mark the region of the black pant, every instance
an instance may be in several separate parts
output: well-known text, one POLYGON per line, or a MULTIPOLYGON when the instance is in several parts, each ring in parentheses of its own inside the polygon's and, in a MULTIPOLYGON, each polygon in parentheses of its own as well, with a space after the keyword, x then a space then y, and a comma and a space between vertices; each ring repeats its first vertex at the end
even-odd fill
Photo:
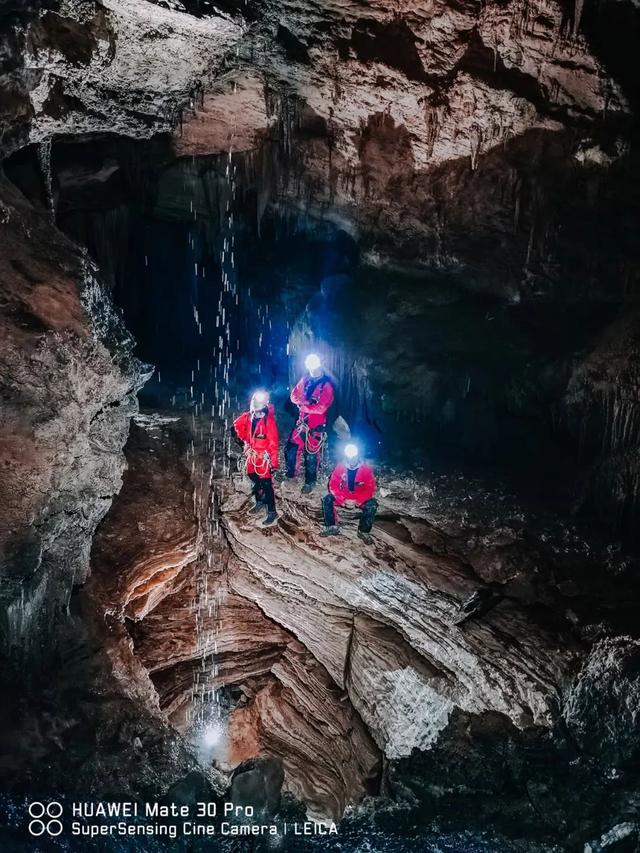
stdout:
MULTIPOLYGON (((378 506, 378 502, 372 497, 361 506, 362 514, 359 521, 358 530, 364 533, 369 533, 373 526, 378 506)), ((327 493, 322 499, 322 508, 325 526, 329 527, 336 525, 335 499, 332 493, 327 493)))
MULTIPOLYGON (((318 470, 320 453, 309 453, 306 449, 306 447, 302 448, 290 438, 287 443, 285 448, 286 472, 287 477, 291 478, 295 477, 298 452, 302 452, 304 467, 304 478, 305 484, 312 485, 316 483, 318 470)), ((319 430, 309 430, 309 437, 314 447, 319 445, 325 431, 324 428, 319 430)), ((298 431, 295 427, 292 436, 298 431)))
POLYGON ((273 486, 272 478, 261 478, 255 472, 248 475, 253 484, 252 489, 252 493, 256 500, 266 504, 268 512, 275 512, 276 507, 275 502, 275 496, 273 486))

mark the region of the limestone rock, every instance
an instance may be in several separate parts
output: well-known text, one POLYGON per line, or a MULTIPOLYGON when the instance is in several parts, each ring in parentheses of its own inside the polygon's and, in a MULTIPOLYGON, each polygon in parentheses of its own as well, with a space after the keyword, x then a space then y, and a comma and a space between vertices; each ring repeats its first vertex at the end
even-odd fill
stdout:
POLYGON ((148 138, 156 133, 174 129, 184 109, 193 109, 204 80, 215 72, 227 52, 231 52, 242 33, 242 27, 224 15, 196 17, 155 4, 133 0, 99 3, 88 0, 64 0, 52 9, 43 12, 28 24, 25 31, 24 75, 38 81, 29 92, 32 114, 28 139, 34 142, 50 139, 55 134, 121 133, 125 135, 148 138))
POLYGON ((640 688, 639 664, 640 658, 640 642, 627 637, 615 637, 602 640, 595 645, 567 695, 563 714, 570 730, 584 751, 609 767, 620 768, 637 763, 640 746, 638 719, 640 705, 638 699, 640 688))
POLYGON ((284 504, 283 519, 272 536, 265 536, 234 512, 224 517, 230 545, 238 559, 229 577, 232 590, 258 604, 267 615, 296 636, 324 666, 338 685, 346 685, 352 701, 365 720, 378 744, 391 756, 405 755, 432 742, 454 706, 471 712, 500 711, 519 725, 550 725, 558 689, 571 662, 570 641, 561 644, 511 603, 502 602, 481 623, 459 628, 454 625, 460 602, 480 586, 470 567, 455 558, 438 555, 394 535, 394 531, 377 530, 374 548, 365 550, 351 530, 336 541, 320 539, 309 523, 310 506, 289 497, 284 504), (407 712, 397 717, 399 707, 407 712))
MULTIPOLYGON (((216 692, 223 698, 220 708, 228 707, 220 724, 226 743, 216 751, 219 765, 231 769, 266 755, 284 766, 285 788, 306 803, 311 813, 321 818, 340 818, 346 806, 376 789, 380 754, 344 690, 303 645, 275 622, 266 618, 260 605, 232 593, 227 583, 232 561, 224 539, 205 541, 211 560, 203 560, 203 529, 194 510, 192 472, 181 462, 189 443, 182 423, 138 417, 127 448, 129 466, 119 498, 97 536, 93 551, 92 574, 85 591, 91 611, 106 620, 105 648, 113 670, 124 694, 171 721, 172 725, 197 743, 199 734, 197 723, 201 687, 205 701, 216 692), (208 590, 210 605, 199 606, 203 582, 208 590)), ((242 493, 236 494, 240 506, 247 500, 242 493)))
POLYGON ((2 299, 0 372, 3 397, 0 444, 4 467, 0 493, 3 509, 0 532, 6 646, 21 651, 40 643, 39 632, 51 629, 54 616, 66 610, 73 585, 87 579, 92 535, 120 487, 124 460, 122 449, 127 437, 130 417, 138 409, 135 393, 146 377, 142 366, 131 354, 132 342, 113 311, 87 258, 52 226, 45 214, 36 211, 6 182, 1 183, 7 221, 3 226, 3 252, 0 258, 0 284, 2 299))

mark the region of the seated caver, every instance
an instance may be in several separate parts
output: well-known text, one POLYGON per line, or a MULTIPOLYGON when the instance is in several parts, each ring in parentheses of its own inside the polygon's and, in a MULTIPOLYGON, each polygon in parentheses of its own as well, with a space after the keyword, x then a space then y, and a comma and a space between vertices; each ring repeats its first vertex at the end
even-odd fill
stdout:
POLYGON ((272 473, 277 470, 279 448, 277 426, 273 407, 269 401, 269 394, 265 391, 257 391, 252 396, 249 411, 242 414, 235 420, 233 426, 239 440, 243 443, 244 449, 246 474, 253 483, 252 491, 255 501, 250 511, 256 513, 266 508, 267 514, 262 526, 269 526, 277 522, 277 516, 272 477, 272 473))
POLYGON ((353 444, 347 444, 344 451, 344 460, 336 465, 329 479, 328 492, 322 499, 322 507, 325 527, 320 535, 325 537, 339 534, 337 507, 354 505, 362 509, 358 527, 358 537, 368 544, 373 542, 371 532, 379 503, 373 497, 376 487, 375 477, 371 467, 361 459, 358 447, 353 444))

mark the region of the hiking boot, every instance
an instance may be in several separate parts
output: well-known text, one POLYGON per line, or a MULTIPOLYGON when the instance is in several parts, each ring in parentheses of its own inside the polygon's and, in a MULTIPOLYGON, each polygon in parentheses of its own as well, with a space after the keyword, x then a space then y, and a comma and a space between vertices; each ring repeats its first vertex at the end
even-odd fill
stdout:
POLYGON ((370 533, 364 531, 358 530, 358 538, 362 540, 365 544, 369 545, 373 544, 374 540, 370 533))
POLYGON ((305 483, 301 490, 302 495, 303 494, 308 494, 312 493, 316 486, 316 483, 305 483))
POLYGON ((320 536, 323 537, 335 536, 340 535, 340 528, 336 525, 332 525, 327 527, 326 527, 320 532, 320 536))
POLYGON ((276 511, 268 512, 266 517, 262 524, 263 527, 267 527, 272 526, 277 523, 278 519, 278 515, 276 511))
POLYGON ((252 506, 250 508, 248 513, 256 514, 263 510, 267 507, 264 502, 256 499, 252 506))

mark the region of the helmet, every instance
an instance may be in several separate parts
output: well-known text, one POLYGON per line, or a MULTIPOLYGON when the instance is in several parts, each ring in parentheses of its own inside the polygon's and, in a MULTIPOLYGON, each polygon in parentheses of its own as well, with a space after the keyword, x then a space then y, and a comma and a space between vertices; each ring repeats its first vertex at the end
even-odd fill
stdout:
POLYGON ((267 408, 270 401, 268 392, 264 390, 257 390, 252 394, 250 405, 250 412, 255 413, 261 411, 267 408))
POLYGON ((316 372, 321 368, 322 364, 320 357, 314 353, 310 353, 305 359, 304 363, 307 370, 312 374, 316 372))
POLYGON ((350 443, 345 446, 344 451, 344 455, 346 459, 347 465, 350 467, 356 467, 359 461, 360 457, 360 452, 358 446, 352 443, 350 443))

